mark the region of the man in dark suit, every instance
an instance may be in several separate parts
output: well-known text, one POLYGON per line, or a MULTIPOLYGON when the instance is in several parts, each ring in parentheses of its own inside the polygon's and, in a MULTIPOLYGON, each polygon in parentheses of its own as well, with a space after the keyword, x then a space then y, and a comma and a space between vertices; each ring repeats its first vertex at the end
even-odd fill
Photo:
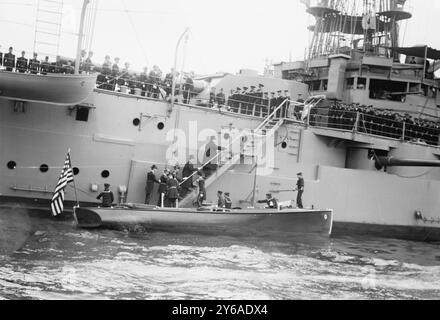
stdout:
POLYGON ((297 196, 297 207, 302 209, 303 208, 302 199, 302 195, 304 191, 304 180, 303 176, 301 172, 300 171, 297 175, 298 179, 296 187, 294 190, 294 191, 298 191, 297 196))
POLYGON ((288 113, 290 106, 290 99, 289 90, 284 90, 284 99, 288 99, 287 100, 283 108, 282 116, 287 118, 288 117, 288 113))
POLYGON ((223 88, 220 88, 220 92, 216 95, 216 100, 219 110, 220 108, 225 106, 225 102, 226 100, 224 92, 223 93, 223 88))
POLYGON ((150 204, 150 199, 153 192, 155 182, 156 183, 160 183, 160 181, 156 178, 155 174, 157 170, 157 166, 155 165, 153 165, 147 175, 146 187, 146 191, 145 204, 150 204))
MULTIPOLYGON (((277 92, 276 103, 276 107, 278 107, 283 103, 285 99, 282 94, 282 90, 278 90, 277 92)), ((276 113, 276 117, 279 118, 281 117, 281 109, 279 109, 276 113)))
POLYGON ((13 71, 13 68, 15 68, 15 55, 11 52, 13 52, 13 47, 9 47, 9 52, 4 55, 3 62, 3 67, 4 65, 6 67, 6 71, 13 71))
POLYGON ((49 58, 50 57, 46 56, 44 61, 41 64, 41 74, 45 75, 50 72, 51 67, 51 63, 49 62, 49 58))
POLYGON ((38 73, 40 70, 40 61, 37 59, 38 55, 39 54, 35 53, 33 55, 33 59, 30 59, 29 62, 29 69, 32 75, 33 74, 38 74, 38 73))
POLYGON ((182 173, 182 178, 184 181, 182 185, 183 190, 186 195, 193 186, 193 178, 192 176, 194 172, 198 171, 198 169, 194 167, 193 161, 194 157, 192 156, 191 155, 189 159, 183 168, 182 173))
POLYGON ((22 51, 21 54, 22 56, 18 58, 17 59, 16 67, 17 71, 21 73, 25 73, 27 70, 28 63, 27 65, 28 60, 25 56, 25 51, 22 51))
POLYGON ((276 107, 277 103, 277 98, 275 96, 275 92, 271 92, 270 103, 269 114, 272 114, 276 107))

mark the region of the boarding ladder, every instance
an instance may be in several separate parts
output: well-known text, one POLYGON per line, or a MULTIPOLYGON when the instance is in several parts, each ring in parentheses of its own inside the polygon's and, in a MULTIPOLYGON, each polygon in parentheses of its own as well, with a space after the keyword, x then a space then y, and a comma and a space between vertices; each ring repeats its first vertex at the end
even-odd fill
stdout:
MULTIPOLYGON (((244 136, 240 135, 231 141, 227 148, 219 152, 213 157, 204 163, 199 169, 200 170, 216 159, 219 164, 221 159, 227 156, 229 160, 219 166, 217 170, 205 180, 205 190, 213 183, 233 167, 240 162, 241 156, 248 157, 255 157, 255 147, 257 143, 262 143, 266 139, 274 135, 276 131, 280 128, 285 119, 276 117, 277 113, 281 113, 281 109, 290 101, 287 99, 282 103, 255 128, 247 138, 242 147, 239 154, 228 154, 231 152, 233 144, 244 136)), ((197 188, 187 194, 184 199, 183 198, 179 204, 180 207, 186 207, 191 206, 198 195, 197 188)), ((191 180, 193 176, 197 174, 197 171, 187 178, 191 180)))
POLYGON ((33 50, 41 56, 57 56, 59 53, 60 42, 63 13, 63 0, 38 0, 35 29, 34 46, 33 50))

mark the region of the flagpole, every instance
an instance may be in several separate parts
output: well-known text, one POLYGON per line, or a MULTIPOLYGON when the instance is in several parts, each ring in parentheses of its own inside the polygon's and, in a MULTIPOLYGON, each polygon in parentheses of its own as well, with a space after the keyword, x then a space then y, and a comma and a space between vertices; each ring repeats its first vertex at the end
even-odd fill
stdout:
MULTIPOLYGON (((75 195, 75 198, 77 205, 75 206, 79 208, 79 202, 78 200, 76 186, 75 180, 73 177, 72 181, 73 180, 74 191, 75 195)), ((71 157, 70 152, 70 147, 68 150, 70 166, 72 167, 71 157)), ((73 168, 72 170, 72 175, 73 173, 73 168)))

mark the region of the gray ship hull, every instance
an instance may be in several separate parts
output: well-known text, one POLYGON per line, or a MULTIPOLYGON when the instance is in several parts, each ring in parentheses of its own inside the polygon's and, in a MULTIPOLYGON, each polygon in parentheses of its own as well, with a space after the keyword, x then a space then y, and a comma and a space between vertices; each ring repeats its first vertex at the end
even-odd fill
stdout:
MULTIPOLYGON (((86 121, 77 120, 77 110, 67 107, 54 107, 46 104, 26 103, 26 112, 16 112, 13 108, 13 101, 0 100, 0 201, 15 199, 38 199, 48 201, 52 196, 67 149, 71 149, 72 166, 78 169, 75 181, 79 202, 96 202, 97 191, 101 190, 104 182, 110 183, 118 201, 122 195, 127 202, 140 203, 144 201, 146 172, 153 163, 161 169, 169 165, 166 161, 174 137, 170 132, 175 128, 186 135, 185 155, 194 154, 206 143, 206 131, 218 133, 229 128, 255 128, 263 120, 257 117, 193 106, 178 105, 168 118, 167 111, 170 105, 166 102, 96 89, 86 102, 91 107, 86 121), (189 142, 194 131, 197 143, 192 146, 189 142), (47 164, 49 169, 46 173, 40 170, 41 164, 47 164), (125 194, 120 193, 121 185, 129 191, 125 194), (134 125, 133 119, 140 119, 140 125, 134 125), (7 166, 12 162, 17 165, 11 169, 7 166), (106 178, 103 174, 104 170, 109 174, 106 178)), ((296 194, 292 192, 283 193, 279 190, 292 190, 296 182, 296 172, 302 171, 305 177, 306 186, 303 201, 307 207, 333 208, 335 231, 341 231, 338 226, 345 230, 358 232, 380 230, 380 235, 389 236, 389 230, 402 230, 396 235, 400 238, 413 238, 415 233, 418 240, 440 240, 437 208, 440 204, 437 196, 440 192, 439 169, 432 169, 424 175, 427 170, 420 168, 391 172, 377 171, 366 153, 371 146, 388 150, 395 155, 435 158, 439 148, 358 135, 364 148, 352 147, 340 138, 325 136, 320 132, 296 122, 285 122, 278 130, 275 138, 273 163, 260 164, 257 174, 257 197, 264 198, 265 192, 270 192, 280 200, 295 199, 296 194), (419 210, 428 220, 417 220, 413 214, 419 210), (419 234, 412 230, 423 230, 419 234)), ((254 177, 252 173, 253 164, 249 156, 245 158, 217 179, 207 190, 207 199, 216 199, 217 190, 230 191, 234 206, 245 206, 249 204, 254 177)), ((75 194, 69 186, 66 191, 66 201, 75 202, 75 194)), ((156 185, 152 202, 157 204, 158 198, 156 185)), ((203 158, 198 160, 198 165, 203 164, 203 158)))

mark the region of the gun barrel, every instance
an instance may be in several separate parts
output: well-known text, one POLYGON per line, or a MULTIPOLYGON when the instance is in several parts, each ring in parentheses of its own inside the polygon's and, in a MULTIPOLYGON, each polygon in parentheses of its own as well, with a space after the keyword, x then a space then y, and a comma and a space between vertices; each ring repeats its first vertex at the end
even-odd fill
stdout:
POLYGON ((379 157, 376 159, 376 163, 380 166, 390 167, 393 166, 398 166, 419 167, 440 167, 440 161, 436 160, 428 160, 410 159, 406 159, 390 157, 379 157))

